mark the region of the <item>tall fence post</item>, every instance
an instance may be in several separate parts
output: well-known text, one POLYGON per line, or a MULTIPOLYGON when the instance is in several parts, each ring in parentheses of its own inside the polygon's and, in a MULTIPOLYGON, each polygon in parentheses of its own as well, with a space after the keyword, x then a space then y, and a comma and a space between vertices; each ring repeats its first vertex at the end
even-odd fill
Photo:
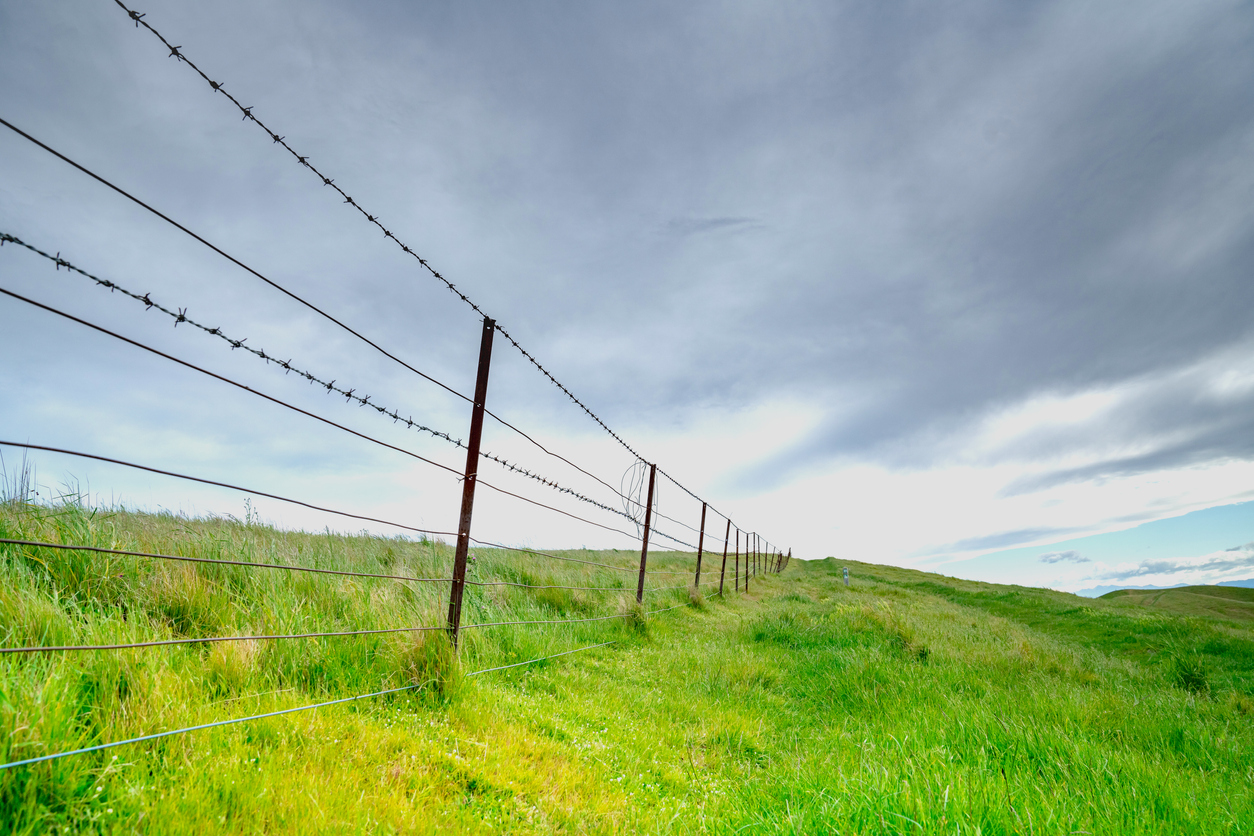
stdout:
POLYGON ((751 573, 751 557, 752 553, 751 538, 755 536, 746 532, 745 574, 745 584, 744 591, 748 593, 751 573))
POLYGON ((472 412, 472 417, 467 446, 467 460, 463 485, 463 493, 448 611, 448 629, 454 649, 458 647, 460 622, 470 537, 470 531, 481 437, 495 323, 491 318, 484 317, 479 360, 472 412))
POLYGON ((737 527, 736 533, 735 546, 735 562, 734 587, 735 591, 739 592, 740 568, 740 531, 737 527))
POLYGON ((651 513, 653 500, 656 465, 650 464, 650 470, 643 534, 637 594, 637 604, 642 603, 643 597, 649 538, 651 522, 651 513))
POLYGON ((700 580, 703 550, 704 530, 706 519, 707 503, 703 502, 700 530, 697 555, 694 585, 699 593, 700 588, 700 580))
POLYGON ((791 547, 788 551, 784 564, 781 570, 786 569, 787 565, 790 563, 792 554, 791 556, 792 549, 791 551, 791 547))
POLYGON ((725 573, 731 526, 730 520, 727 520, 726 530, 724 538, 724 545, 721 570, 720 572, 719 597, 723 597, 725 573))

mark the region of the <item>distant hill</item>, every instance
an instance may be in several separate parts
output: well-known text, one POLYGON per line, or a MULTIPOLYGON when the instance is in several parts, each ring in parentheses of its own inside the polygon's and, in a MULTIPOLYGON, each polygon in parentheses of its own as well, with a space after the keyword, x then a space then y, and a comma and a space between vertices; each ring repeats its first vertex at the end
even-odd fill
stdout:
POLYGON ((1230 582, 1229 585, 1182 586, 1163 589, 1122 589, 1109 592, 1099 597, 1106 600, 1184 615, 1224 619, 1246 622, 1254 622, 1254 588, 1234 585, 1247 582, 1230 582))
MULTIPOLYGON (((1182 583, 1169 586, 1157 586, 1153 585, 1135 586, 1107 585, 1078 590, 1075 594, 1084 597, 1095 598, 1104 596, 1112 592, 1134 590, 1155 590, 1176 589, 1188 586, 1182 583)), ((1254 588, 1254 578, 1249 579, 1219 582, 1216 586, 1229 587, 1254 588)))

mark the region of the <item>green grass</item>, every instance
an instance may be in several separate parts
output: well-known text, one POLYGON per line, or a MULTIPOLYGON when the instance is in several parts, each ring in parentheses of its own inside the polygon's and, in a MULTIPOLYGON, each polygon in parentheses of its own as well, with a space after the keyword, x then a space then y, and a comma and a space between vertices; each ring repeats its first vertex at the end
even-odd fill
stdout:
POLYGON ((1241 622, 1254 622, 1254 589, 1237 587, 1205 586, 1186 586, 1163 590, 1117 590, 1102 596, 1103 599, 1122 604, 1134 605, 1189 616, 1222 619, 1241 622))
MULTIPOLYGON (((398 695, 188 734, 0 773, 0 821, 8 832, 161 832, 980 833, 1243 833, 1252 830, 1254 765, 1254 638, 1246 624, 1196 618, 1040 590, 973 583, 867 564, 793 561, 784 575, 756 580, 749 595, 689 595, 682 577, 659 577, 648 609, 686 605, 651 617, 633 611, 633 574, 492 551, 476 551, 474 577, 618 588, 603 592, 469 588, 464 619, 473 622, 625 614, 626 618, 582 625, 505 627, 469 631, 458 662, 437 634, 252 642, 0 658, 0 757, 11 759, 418 682, 424 687, 398 695), (464 673, 613 639, 616 644, 536 665, 472 677, 464 673), (838 577, 844 564, 853 570, 849 589, 838 577)), ((0 622, 5 646, 440 624, 447 586, 315 576, 0 546, 0 622)), ((52 508, 8 504, 0 512, 0 536, 426 577, 444 577, 452 557, 443 543, 283 532, 245 522, 92 511, 71 502, 52 508)), ((651 566, 687 572, 693 555, 652 554, 651 566)), ((638 555, 621 551, 562 554, 628 566, 638 555)))

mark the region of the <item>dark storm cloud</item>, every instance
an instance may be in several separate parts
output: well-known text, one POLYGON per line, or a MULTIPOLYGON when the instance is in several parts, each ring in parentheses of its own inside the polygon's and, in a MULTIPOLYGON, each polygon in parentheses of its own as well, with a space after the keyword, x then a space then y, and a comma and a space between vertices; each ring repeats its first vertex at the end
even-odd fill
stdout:
MULTIPOLYGON (((1219 1, 1190 3, 722 4, 507 4, 441 7, 395 3, 172 4, 149 9, 150 20, 505 325, 615 428, 676 426, 704 406, 734 411, 790 397, 822 408, 819 427, 741 474, 756 490, 852 459, 905 469, 968 461, 963 442, 989 413, 1034 397, 1135 383, 1140 388, 1105 420, 1032 435, 978 463, 1047 461, 1079 449, 1100 464, 1041 469, 1006 488, 1009 494, 1153 469, 1252 456, 1251 393, 1211 396, 1207 377, 1180 372, 1251 337, 1254 296, 1254 6, 1219 1)), ((370 333, 465 390, 472 375, 477 327, 465 308, 291 161, 108 3, 0 4, 0 68, 6 117, 119 180, 237 254, 370 327, 370 333)), ((0 220, 106 274, 169 290, 165 295, 276 349, 291 345, 340 374, 346 349, 198 249, 7 135, 0 138, 0 220)), ((511 354, 494 373, 493 401, 563 427, 585 419, 511 354)), ((945 549, 993 548, 1075 531, 1055 528, 980 535, 945 549)), ((40 340, 40 325, 2 309, 0 323, 17 340, 40 340)), ((411 392, 392 372, 365 360, 366 385, 411 392)), ((92 343, 66 333, 66 350, 88 356, 92 343)))
MULTIPOLYGON (((1146 8, 1125 37, 1113 31, 1118 14, 1064 24, 1069 6, 1039 6, 986 41, 970 40, 929 78, 865 115, 883 144, 877 156, 861 149, 876 189, 868 195, 868 210, 896 221, 900 236, 878 243, 835 237, 823 269, 828 278, 793 315, 779 342, 791 355, 775 360, 784 374, 830 382, 834 405, 848 396, 859 408, 834 410, 833 418, 784 454, 753 470, 752 479, 817 465, 828 457, 853 455, 909 468, 937 463, 953 453, 946 441, 981 414, 1038 393, 1102 387, 1192 363, 1251 335, 1248 307, 1254 299, 1254 218, 1249 199, 1254 181, 1248 162, 1254 136, 1250 8, 1214 5, 1175 15, 1169 7, 1146 8), (833 262, 834 252, 864 256, 833 262), (985 81, 964 75, 980 66, 985 81)), ((1249 455, 1246 399, 1163 410, 1146 398, 1146 412, 1124 423, 1154 429, 1190 429, 1200 413, 1212 428, 1162 461, 1249 455)), ((935 60, 939 34, 905 28, 916 53, 935 60)))

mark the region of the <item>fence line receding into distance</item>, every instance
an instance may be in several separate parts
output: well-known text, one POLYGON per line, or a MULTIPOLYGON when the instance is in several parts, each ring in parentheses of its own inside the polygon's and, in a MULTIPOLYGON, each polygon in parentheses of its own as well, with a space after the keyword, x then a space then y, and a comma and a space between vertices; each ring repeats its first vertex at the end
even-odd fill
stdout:
MULTIPOLYGON (((466 440, 414 418, 352 386, 250 343, 188 316, 188 310, 77 267, 50 246, 42 249, 0 229, 0 249, 11 243, 88 282, 90 287, 124 296, 172 321, 216 338, 232 352, 240 349, 274 368, 366 409, 370 414, 465 451, 465 466, 461 470, 348 426, 2 286, 0 293, 11 301, 109 337, 271 403, 452 476, 462 485, 457 532, 429 529, 402 522, 335 509, 325 505, 107 455, 29 442, 0 439, 0 446, 64 455, 271 499, 318 512, 396 529, 401 534, 454 538, 454 560, 448 577, 420 577, 399 573, 346 571, 313 566, 212 558, 15 537, 0 538, 0 548, 37 559, 40 550, 233 567, 237 569, 366 578, 404 584, 449 584, 448 612, 443 624, 362 630, 278 631, 245 635, 211 635, 155 640, 0 647, 0 658, 19 659, 41 655, 115 651, 234 641, 290 641, 395 633, 446 632, 456 650, 462 630, 483 630, 510 625, 574 625, 661 614, 688 605, 684 603, 647 609, 645 596, 685 589, 699 595, 704 584, 713 591, 717 567, 717 595, 723 596, 730 552, 733 591, 747 593, 752 576, 783 572, 792 556, 753 532, 747 532, 626 442, 503 327, 331 179, 279 135, 150 25, 145 16, 115 0, 131 21, 158 37, 171 56, 189 67, 296 160, 474 311, 481 321, 478 369, 473 396, 467 396, 404 360, 340 318, 297 295, 156 208, 1 118, 0 125, 161 219, 268 286, 327 321, 407 371, 470 404, 471 414, 466 440), (529 434, 487 408, 494 335, 498 334, 633 458, 632 487, 616 487, 584 465, 546 447, 529 434), (565 585, 468 576, 472 548, 497 550, 516 559, 544 559, 635 575, 635 610, 581 618, 462 622, 465 588, 499 587, 534 592, 550 589, 631 593, 625 577, 605 585, 565 585), (638 565, 620 565, 480 540, 472 536, 475 492, 479 485, 537 509, 625 537, 640 548, 638 565), (592 480, 594 490, 579 490, 481 447, 483 428, 488 417, 525 440, 549 458, 592 480), (579 503, 590 512, 611 515, 612 526, 482 480, 478 469, 484 461, 579 503), (650 537, 660 537, 694 552, 691 572, 649 569, 650 537), (660 510, 658 475, 701 506, 697 525, 660 510), (704 568, 707 542, 721 546, 721 561, 704 568), (658 527, 658 519, 689 530, 686 540, 658 527), (711 513, 725 520, 722 538, 706 527, 711 513), (648 585, 647 580, 664 576, 688 578, 683 584, 648 585), (620 527, 624 518, 636 528, 635 534, 620 527), (590 494, 602 491, 610 495, 599 499, 590 494)), ((194 725, 0 764, 0 771, 216 727, 414 690, 430 683, 423 682, 270 712, 194 725)), ((469 672, 467 677, 511 669, 615 644, 606 640, 544 656, 469 672)))

